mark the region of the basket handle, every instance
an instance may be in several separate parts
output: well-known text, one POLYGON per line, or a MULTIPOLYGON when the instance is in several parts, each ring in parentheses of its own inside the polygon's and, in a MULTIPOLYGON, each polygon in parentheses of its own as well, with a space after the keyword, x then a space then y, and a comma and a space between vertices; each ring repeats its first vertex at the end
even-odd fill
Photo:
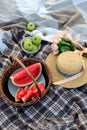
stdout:
POLYGON ((15 55, 12 55, 8 58, 10 58, 10 63, 11 61, 12 65, 15 59, 16 61, 27 73, 32 79, 34 83, 35 84, 38 91, 39 97, 41 97, 41 91, 38 84, 35 79, 32 75, 31 73, 27 68, 15 55))

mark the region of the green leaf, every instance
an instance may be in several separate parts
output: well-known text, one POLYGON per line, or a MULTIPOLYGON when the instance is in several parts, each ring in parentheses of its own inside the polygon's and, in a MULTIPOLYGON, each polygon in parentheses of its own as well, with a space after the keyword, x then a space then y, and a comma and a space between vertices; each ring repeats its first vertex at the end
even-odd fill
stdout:
POLYGON ((70 50, 73 51, 77 48, 72 44, 70 46, 70 50))
POLYGON ((82 57, 83 56, 87 58, 87 53, 83 53, 82 57))
POLYGON ((70 46, 70 43, 63 41, 62 40, 62 45, 70 46))
POLYGON ((69 39, 65 39, 64 41, 69 43, 72 44, 73 44, 71 40, 69 39))
POLYGON ((62 42, 61 40, 58 44, 59 49, 61 46, 62 48, 62 42))
POLYGON ((61 38, 61 40, 57 43, 58 47, 59 54, 60 53, 66 51, 70 51, 68 50, 73 51, 76 49, 76 48, 74 44, 73 44, 71 40, 65 38, 61 38))
POLYGON ((59 49, 59 53, 60 52, 70 51, 70 47, 68 46, 63 46, 59 49))

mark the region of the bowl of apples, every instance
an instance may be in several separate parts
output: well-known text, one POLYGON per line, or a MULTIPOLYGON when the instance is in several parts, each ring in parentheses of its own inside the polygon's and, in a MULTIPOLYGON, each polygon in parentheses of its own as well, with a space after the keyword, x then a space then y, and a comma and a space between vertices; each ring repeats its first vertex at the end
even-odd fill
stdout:
POLYGON ((40 50, 41 46, 41 44, 42 40, 40 36, 34 35, 36 36, 31 37, 27 37, 22 39, 21 43, 21 47, 23 51, 27 54, 32 54, 36 53, 40 50))

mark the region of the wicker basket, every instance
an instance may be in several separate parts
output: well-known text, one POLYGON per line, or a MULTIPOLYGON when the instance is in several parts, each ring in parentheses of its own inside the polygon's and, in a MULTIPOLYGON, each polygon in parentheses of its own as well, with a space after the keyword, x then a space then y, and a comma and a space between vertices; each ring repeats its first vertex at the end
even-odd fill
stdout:
POLYGON ((50 88, 50 87, 52 83, 52 76, 50 71, 47 65, 43 61, 33 58, 28 58, 20 60, 15 56, 11 55, 13 56, 10 56, 11 65, 5 70, 2 76, 1 81, 1 93, 4 99, 5 99, 11 104, 15 106, 28 106, 34 104, 40 100, 45 94, 46 96, 46 94, 50 88), (14 98, 13 97, 9 92, 8 87, 8 81, 11 74, 16 70, 20 68, 20 66, 23 67, 28 74, 30 76, 31 76, 32 79, 36 86, 37 87, 39 96, 30 100, 31 101, 26 102, 22 103, 24 102, 15 102, 14 98), (46 83, 46 89, 44 93, 42 94, 38 85, 38 84, 27 68, 26 66, 33 64, 35 63, 41 63, 42 67, 42 74, 44 75, 46 83))

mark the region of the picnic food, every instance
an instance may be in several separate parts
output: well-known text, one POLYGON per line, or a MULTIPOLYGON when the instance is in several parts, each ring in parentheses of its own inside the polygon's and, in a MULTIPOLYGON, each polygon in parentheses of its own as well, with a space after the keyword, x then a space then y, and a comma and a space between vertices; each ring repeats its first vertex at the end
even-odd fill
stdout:
POLYGON ((40 49, 40 45, 41 41, 42 41, 40 36, 35 36, 37 35, 33 36, 32 38, 28 38, 28 37, 23 40, 22 43, 22 47, 24 51, 30 53, 34 53, 36 52, 40 49))
POLYGON ((26 41, 26 38, 23 44, 24 49, 30 51, 32 51, 33 47, 33 45, 30 39, 29 41, 28 38, 26 41))
POLYGON ((40 44, 41 42, 41 37, 36 35, 32 37, 32 42, 36 45, 40 44))
MULTIPOLYGON (((39 96, 38 91, 35 84, 31 85, 30 87, 20 88, 17 90, 15 97, 15 101, 18 102, 21 100, 24 102, 27 102, 30 98, 34 98, 38 96, 39 96)), ((41 82, 38 83, 38 84, 42 94, 43 93, 45 92, 45 87, 43 83, 41 82)))
MULTIPOLYGON (((10 78, 13 84, 17 86, 21 87, 31 84, 33 82, 31 78, 30 76, 29 78, 29 76, 24 69, 21 69, 11 75, 10 78)), ((42 68, 41 63, 37 63, 33 64, 27 67, 27 68, 31 73, 35 79, 38 79, 41 74, 42 68)))
MULTIPOLYGON (((13 63, 7 68, 2 76, 1 83, 1 90, 3 98, 9 102, 11 104, 15 106, 30 106, 36 103, 43 97, 44 97, 49 90, 51 86, 52 82, 52 76, 48 66, 42 61, 36 58, 25 58, 20 60, 19 58, 14 55, 12 55, 8 58, 10 58, 10 62, 13 63), (17 90, 20 88, 23 88, 26 93, 31 85, 30 83, 30 85, 26 85, 22 87, 18 86, 15 86, 12 82, 10 78, 12 74, 17 74, 15 73, 19 71, 23 68, 27 73, 29 77, 30 76, 31 77, 33 81, 34 82, 31 82, 35 84, 38 91, 38 95, 36 98, 36 95, 32 95, 34 96, 32 97, 25 102, 22 101, 22 98, 20 101, 16 102, 15 95, 17 94, 17 90), (37 64, 37 63, 41 65, 40 72, 41 70, 41 73, 37 80, 34 77, 27 68, 27 67, 32 65, 37 64), (44 93, 42 93, 38 84, 40 82, 42 82, 44 85, 45 89, 44 93)), ((35 92, 33 93, 36 93, 36 89, 35 92)), ((23 91, 22 92, 23 94, 23 91)))
POLYGON ((25 92, 23 88, 19 88, 16 93, 15 97, 15 101, 18 102, 22 99, 20 98, 25 95, 26 91, 25 92))
MULTIPOLYGON (((38 96, 38 91, 35 84, 34 84, 29 88, 27 89, 27 93, 22 97, 22 101, 25 102, 29 100, 29 98, 33 97, 34 98, 38 96)), ((43 83, 41 82, 38 83, 38 84, 42 94, 43 93, 45 92, 45 87, 43 83)))
POLYGON ((33 46, 32 51, 34 51, 38 50, 38 46, 34 45, 33 46))
POLYGON ((36 26, 37 25, 33 22, 29 22, 27 25, 27 30, 31 31, 35 30, 36 26))
POLYGON ((21 100, 24 102, 28 101, 31 97, 32 97, 33 93, 31 89, 30 88, 22 98, 21 96, 21 100))
MULTIPOLYGON (((38 95, 38 91, 35 84, 34 84, 30 87, 33 92, 33 97, 37 97, 38 95)), ((38 83, 38 84, 41 91, 42 94, 45 90, 45 87, 43 83, 41 82, 38 83)))

